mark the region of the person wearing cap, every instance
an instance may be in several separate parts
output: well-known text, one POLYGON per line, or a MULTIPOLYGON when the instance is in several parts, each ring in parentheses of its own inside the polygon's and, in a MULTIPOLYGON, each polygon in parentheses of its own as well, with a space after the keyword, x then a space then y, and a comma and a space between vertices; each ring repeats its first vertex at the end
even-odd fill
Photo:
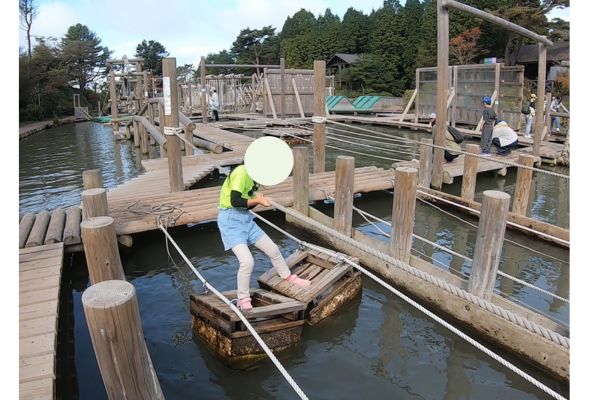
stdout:
POLYGON ((492 108, 492 101, 490 96, 485 96, 482 101, 484 108, 482 116, 484 121, 481 138, 480 149, 482 156, 491 156, 491 152, 490 150, 492 138, 492 133, 495 122, 497 118, 496 114, 492 108))
MULTIPOLYGON (((444 156, 445 162, 451 162, 460 155, 461 150, 462 150, 460 146, 455 138, 448 130, 452 127, 448 127, 445 131, 444 156)), ((431 113, 430 116, 431 119, 430 124, 431 127, 434 127, 436 122, 436 113, 431 113)))
POLYGON ((532 93, 530 97, 529 108, 529 114, 525 114, 525 124, 526 122, 525 131, 525 137, 527 138, 531 138, 531 131, 533 127, 533 123, 535 115, 535 104, 537 97, 536 95, 532 93))
POLYGON ((303 288, 310 287, 310 281, 300 278, 296 275, 292 275, 278 247, 266 233, 258 226, 249 210, 258 205, 270 207, 270 198, 264 196, 258 192, 259 184, 250 177, 244 164, 236 166, 226 179, 221 188, 219 201, 217 222, 223 244, 226 251, 231 249, 237 258, 239 263, 237 278, 237 305, 243 311, 248 312, 252 310, 251 299, 249 289, 251 275, 254 265, 254 260, 248 246, 253 245, 262 251, 269 257, 272 264, 280 277, 303 288))
POLYGON ((511 149, 518 147, 518 135, 510 127, 505 121, 500 120, 496 124, 493 129, 492 139, 492 143, 496 148, 499 155, 507 156, 511 153, 511 149))

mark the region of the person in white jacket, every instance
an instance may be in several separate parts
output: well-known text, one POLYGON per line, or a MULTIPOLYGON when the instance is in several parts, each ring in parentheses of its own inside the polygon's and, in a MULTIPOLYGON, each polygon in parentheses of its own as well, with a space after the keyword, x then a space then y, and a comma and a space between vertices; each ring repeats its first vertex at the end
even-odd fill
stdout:
POLYGON ((216 89, 213 89, 213 92, 210 99, 210 103, 214 120, 217 122, 219 121, 219 106, 220 108, 219 100, 216 89))
POLYGON ((497 154, 505 156, 511 154, 511 149, 518 147, 518 137, 516 133, 511 129, 505 121, 498 121, 493 129, 492 136, 492 143, 497 149, 497 154))

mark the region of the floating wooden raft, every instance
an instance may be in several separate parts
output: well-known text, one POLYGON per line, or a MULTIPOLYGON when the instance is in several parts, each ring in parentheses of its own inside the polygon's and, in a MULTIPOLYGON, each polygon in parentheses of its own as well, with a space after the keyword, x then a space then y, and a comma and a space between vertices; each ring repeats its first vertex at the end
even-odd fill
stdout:
POLYGON ((54 210, 50 213, 46 211, 42 211, 36 215, 32 213, 25 214, 21 219, 19 225, 19 249, 39 246, 63 242, 67 245, 81 244, 80 225, 82 219, 80 207, 70 207, 66 212, 59 208, 54 210))
MULTIPOLYGON (((260 346, 235 313, 220 299, 215 295, 203 295, 191 294, 190 299, 190 311, 192 315, 192 329, 224 363, 233 368, 244 369, 267 357, 260 346)), ((289 348, 300 340, 304 321, 303 315, 306 308, 306 304, 287 297, 260 289, 251 289, 251 295, 253 307, 252 312, 245 314, 251 324, 271 350, 275 352, 289 348)), ((236 299, 236 290, 223 293, 228 299, 236 299)))
MULTIPOLYGON (((285 280, 281 279, 273 268, 259 277, 258 282, 262 288, 269 289, 295 299, 307 305, 307 320, 309 324, 313 325, 339 310, 342 306, 361 294, 362 289, 361 274, 350 265, 344 262, 338 262, 336 258, 328 255, 311 250, 297 251, 289 256, 286 261, 292 273, 297 275, 301 278, 311 280, 311 285, 308 289, 304 289, 285 280)), ((357 263, 358 258, 348 257, 357 263)))

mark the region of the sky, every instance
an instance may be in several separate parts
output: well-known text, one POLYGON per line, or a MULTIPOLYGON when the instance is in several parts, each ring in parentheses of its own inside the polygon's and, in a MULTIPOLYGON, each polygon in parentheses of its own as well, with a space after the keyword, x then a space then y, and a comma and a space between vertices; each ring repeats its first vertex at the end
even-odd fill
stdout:
MULTIPOLYGON (((197 66, 201 56, 229 49, 241 30, 247 27, 255 30, 272 24, 279 33, 287 17, 304 8, 316 15, 323 14, 328 7, 342 19, 349 6, 368 14, 373 10, 381 7, 383 0, 221 0, 206 0, 202 1, 182 0, 168 2, 153 0, 146 0, 142 3, 134 1, 101 0, 38 0, 39 12, 32 25, 32 35, 63 37, 69 26, 79 23, 86 25, 102 39, 102 45, 114 51, 112 58, 120 58, 124 55, 133 58, 138 43, 145 39, 158 41, 165 46, 170 55, 176 57, 178 65, 191 64, 197 66)), ((569 21, 569 9, 554 11, 550 17, 557 16, 569 21)), ((26 49, 27 43, 24 31, 19 30, 19 45, 26 49)))

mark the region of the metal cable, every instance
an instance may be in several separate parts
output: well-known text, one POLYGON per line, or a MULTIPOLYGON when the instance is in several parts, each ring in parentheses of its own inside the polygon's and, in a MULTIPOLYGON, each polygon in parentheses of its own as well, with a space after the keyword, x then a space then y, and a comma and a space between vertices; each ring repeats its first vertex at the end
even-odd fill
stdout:
POLYGON ((345 242, 390 264, 398 267, 408 273, 420 278, 437 286, 448 292, 460 297, 528 330, 556 343, 568 349, 570 345, 569 339, 551 330, 490 302, 484 299, 439 279, 432 275, 413 267, 408 264, 375 249, 311 219, 296 210, 283 206, 275 201, 271 200, 271 205, 275 208, 292 216, 310 225, 316 225, 322 230, 329 235, 345 242))
MULTIPOLYGON (((343 254, 309 243, 300 240, 259 215, 255 211, 249 210, 252 214, 272 227, 305 247, 327 254, 334 257, 340 261, 347 263, 360 271, 387 289, 397 296, 437 322, 484 353, 551 396, 557 399, 566 400, 565 398, 517 367, 502 357, 498 355, 438 316, 416 302, 369 271, 353 261, 343 254)), ((290 212, 292 210, 279 204, 272 200, 270 205, 283 212, 293 214, 297 219, 298 215, 303 216, 303 214, 296 212, 290 212)), ((338 233, 320 224, 319 224, 323 228, 338 233)), ((306 218, 300 218, 299 219, 306 220, 306 218)))
POLYGON ((246 318, 233 302, 228 299, 209 283, 206 280, 197 270, 182 251, 177 244, 169 234, 166 229, 162 224, 158 224, 158 226, 168 238, 191 269, 204 285, 204 287, 212 292, 228 306, 241 320, 268 356, 301 399, 305 399, 308 400, 308 398, 297 384, 281 364, 268 347, 246 318))

